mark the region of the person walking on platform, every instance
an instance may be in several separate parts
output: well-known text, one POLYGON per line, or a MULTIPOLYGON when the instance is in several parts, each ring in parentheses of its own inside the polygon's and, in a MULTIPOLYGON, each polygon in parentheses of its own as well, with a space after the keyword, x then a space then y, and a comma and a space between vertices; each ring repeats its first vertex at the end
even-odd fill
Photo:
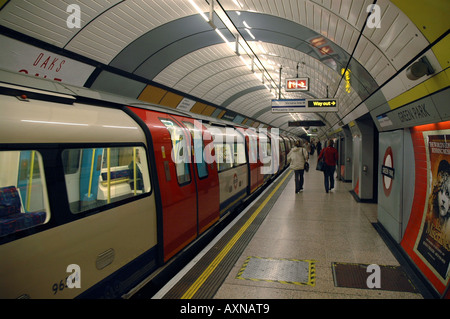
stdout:
POLYGON ((312 141, 310 144, 310 150, 309 154, 312 155, 314 154, 315 148, 315 143, 312 141))
POLYGON ((333 140, 328 140, 328 147, 324 148, 319 155, 318 160, 324 159, 324 179, 325 189, 327 193, 334 188, 334 176, 336 165, 338 158, 338 154, 337 150, 333 146, 333 140))
POLYGON ((317 151, 317 155, 318 153, 319 155, 322 150, 322 146, 320 141, 319 139, 316 146, 317 151))
POLYGON ((297 141, 294 147, 289 153, 287 157, 290 164, 290 169, 294 170, 295 176, 295 194, 299 193, 303 189, 304 179, 304 174, 305 164, 309 158, 309 154, 305 148, 301 147, 301 143, 297 141))

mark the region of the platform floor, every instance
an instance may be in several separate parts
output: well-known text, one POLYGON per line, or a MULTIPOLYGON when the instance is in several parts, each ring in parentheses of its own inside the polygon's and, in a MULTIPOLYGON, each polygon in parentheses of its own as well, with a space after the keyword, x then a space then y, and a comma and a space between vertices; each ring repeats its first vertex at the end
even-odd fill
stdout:
POLYGON ((423 299, 419 291, 413 292, 389 291, 380 289, 336 287, 333 263, 348 264, 373 264, 388 266, 399 266, 399 263, 372 224, 377 222, 377 204, 357 203, 350 193, 352 183, 344 183, 336 180, 335 189, 326 194, 323 183, 323 174, 315 169, 316 155, 311 158, 311 170, 305 174, 304 190, 296 195, 294 191, 294 180, 292 171, 288 170, 263 194, 253 210, 247 213, 252 217, 256 213, 263 214, 263 206, 270 206, 268 211, 251 234, 251 226, 258 220, 245 221, 244 216, 240 225, 235 225, 236 231, 227 237, 223 246, 213 243, 207 248, 157 294, 152 298, 263 299, 370 299, 375 298, 398 299, 423 299), (201 285, 206 284, 217 268, 223 268, 222 272, 227 272, 216 279, 208 295, 200 295, 198 291, 201 285), (248 240, 229 262, 228 266, 221 266, 240 240, 237 236, 244 236, 249 231, 248 240), (216 251, 215 255, 205 258, 212 251, 216 251), (201 269, 193 270, 203 264, 201 269))

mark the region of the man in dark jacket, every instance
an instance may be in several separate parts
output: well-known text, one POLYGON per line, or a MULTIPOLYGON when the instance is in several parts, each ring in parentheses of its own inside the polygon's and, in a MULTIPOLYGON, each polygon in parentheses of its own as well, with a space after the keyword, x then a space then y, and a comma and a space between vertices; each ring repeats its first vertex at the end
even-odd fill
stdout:
POLYGON ((334 188, 334 175, 338 158, 338 152, 333 146, 333 140, 328 140, 328 147, 324 148, 319 155, 318 160, 323 158, 325 163, 324 178, 325 189, 327 193, 334 188))

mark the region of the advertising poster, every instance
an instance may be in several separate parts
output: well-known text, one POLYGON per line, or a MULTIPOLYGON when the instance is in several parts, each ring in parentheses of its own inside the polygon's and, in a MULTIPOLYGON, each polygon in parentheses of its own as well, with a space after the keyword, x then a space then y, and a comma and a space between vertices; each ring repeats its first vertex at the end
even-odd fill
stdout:
POLYGON ((446 285, 449 279, 450 249, 450 130, 443 130, 441 131, 431 131, 423 133, 425 143, 427 164, 427 193, 422 221, 417 238, 414 249, 416 253, 442 283, 446 285))
POLYGON ((83 86, 89 77, 95 69, 95 67, 54 53, 2 35, 0 35, 0 42, 2 45, 2 50, 0 50, 0 69, 3 69, 28 75, 79 86, 83 86))

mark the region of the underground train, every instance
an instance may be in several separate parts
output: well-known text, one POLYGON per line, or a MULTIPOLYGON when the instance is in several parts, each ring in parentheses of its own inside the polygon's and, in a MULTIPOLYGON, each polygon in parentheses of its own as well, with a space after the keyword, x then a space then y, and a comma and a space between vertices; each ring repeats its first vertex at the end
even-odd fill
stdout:
POLYGON ((0 78, 0 147, 0 298, 120 298, 170 260, 218 221, 230 215, 230 211, 287 167, 286 155, 297 138, 261 131, 217 119, 144 103, 123 103, 123 99, 109 94, 4 72, 0 78))

